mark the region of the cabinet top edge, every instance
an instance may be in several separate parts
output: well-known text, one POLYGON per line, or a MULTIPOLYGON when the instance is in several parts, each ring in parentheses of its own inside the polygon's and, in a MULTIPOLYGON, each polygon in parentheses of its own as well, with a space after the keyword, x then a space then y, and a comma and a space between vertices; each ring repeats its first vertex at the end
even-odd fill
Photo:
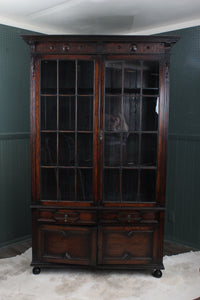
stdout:
POLYGON ((173 45, 175 43, 179 40, 179 36, 173 35, 169 36, 165 35, 147 35, 149 36, 141 35, 143 36, 137 35, 21 35, 21 36, 26 43, 30 45, 39 42, 66 42, 64 41, 71 42, 132 42, 142 42, 165 43, 173 45))

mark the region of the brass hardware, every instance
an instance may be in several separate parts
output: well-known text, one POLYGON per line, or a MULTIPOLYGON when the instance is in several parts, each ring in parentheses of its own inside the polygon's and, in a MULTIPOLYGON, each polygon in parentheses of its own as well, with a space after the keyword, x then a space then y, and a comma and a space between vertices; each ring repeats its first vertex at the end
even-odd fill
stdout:
POLYGON ((67 259, 71 259, 71 255, 67 252, 65 254, 65 258, 67 259))
POLYGON ((136 44, 132 44, 130 47, 130 51, 132 52, 136 52, 137 50, 137 45, 136 44))
POLYGON ((70 45, 63 45, 62 49, 64 52, 68 52, 70 49, 70 45))
POLYGON ((130 213, 127 217, 127 221, 130 222, 131 221, 131 217, 130 213))
POLYGON ((64 221, 67 222, 68 222, 68 216, 69 215, 65 214, 65 217, 64 221))
POLYGON ((103 131, 101 129, 99 135, 99 140, 102 141, 103 139, 103 131))

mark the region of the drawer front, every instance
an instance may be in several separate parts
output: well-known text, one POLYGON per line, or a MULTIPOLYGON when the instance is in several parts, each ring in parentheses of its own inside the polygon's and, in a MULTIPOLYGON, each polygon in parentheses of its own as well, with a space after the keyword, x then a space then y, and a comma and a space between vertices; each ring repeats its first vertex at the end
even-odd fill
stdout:
POLYGON ((38 221, 41 222, 53 223, 57 224, 84 225, 95 225, 97 222, 97 215, 95 211, 90 212, 86 211, 72 210, 64 210, 60 209, 56 210, 52 209, 41 209, 39 212, 39 216, 38 221))
POLYGON ((40 229, 41 251, 41 260, 44 262, 49 262, 66 264, 85 265, 96 265, 96 246, 97 232, 96 228, 91 228, 83 227, 57 226, 43 225, 40 229))
POLYGON ((120 265, 129 265, 150 264, 153 259, 154 230, 152 227, 144 227, 140 228, 134 227, 123 227, 125 226, 117 227, 106 226, 102 228, 99 237, 99 247, 101 250, 99 253, 99 264, 120 265))
POLYGON ((100 222, 103 224, 130 224, 136 225, 145 224, 158 224, 159 220, 159 212, 152 211, 132 210, 126 210, 122 211, 118 210, 119 211, 113 211, 107 212, 109 211, 102 212, 100 218, 100 222))

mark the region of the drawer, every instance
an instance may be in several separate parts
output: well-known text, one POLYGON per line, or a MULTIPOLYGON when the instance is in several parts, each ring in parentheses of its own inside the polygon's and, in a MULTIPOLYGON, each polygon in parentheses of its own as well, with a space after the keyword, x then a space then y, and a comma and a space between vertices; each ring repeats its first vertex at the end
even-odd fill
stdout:
POLYGON ((40 239, 42 247, 41 248, 41 257, 42 261, 46 262, 50 262, 66 264, 95 265, 96 263, 96 245, 97 231, 95 227, 56 226, 46 225, 40 226, 40 239))
POLYGON ((133 224, 137 225, 142 224, 157 224, 159 220, 159 212, 152 211, 132 210, 125 210, 121 211, 117 210, 119 211, 109 211, 101 212, 100 221, 103 224, 133 224))
POLYGON ((136 227, 128 227, 120 226, 122 227, 110 226, 105 226, 104 228, 103 226, 99 235, 99 245, 101 245, 99 253, 99 263, 107 265, 139 265, 151 264, 153 259, 153 254, 154 236, 154 229, 150 227, 144 227, 139 229, 136 227))
POLYGON ((39 216, 38 221, 41 222, 53 223, 57 224, 84 225, 95 225, 97 222, 97 215, 95 211, 86 211, 73 210, 57 209, 59 210, 51 209, 41 209, 39 212, 39 216))

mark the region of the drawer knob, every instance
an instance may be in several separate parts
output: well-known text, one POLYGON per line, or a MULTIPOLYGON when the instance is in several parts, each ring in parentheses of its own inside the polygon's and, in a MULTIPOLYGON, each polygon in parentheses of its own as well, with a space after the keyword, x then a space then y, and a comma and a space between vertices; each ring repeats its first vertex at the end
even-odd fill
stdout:
POLYGON ((65 216, 64 221, 67 222, 68 222, 68 214, 65 214, 65 216))

